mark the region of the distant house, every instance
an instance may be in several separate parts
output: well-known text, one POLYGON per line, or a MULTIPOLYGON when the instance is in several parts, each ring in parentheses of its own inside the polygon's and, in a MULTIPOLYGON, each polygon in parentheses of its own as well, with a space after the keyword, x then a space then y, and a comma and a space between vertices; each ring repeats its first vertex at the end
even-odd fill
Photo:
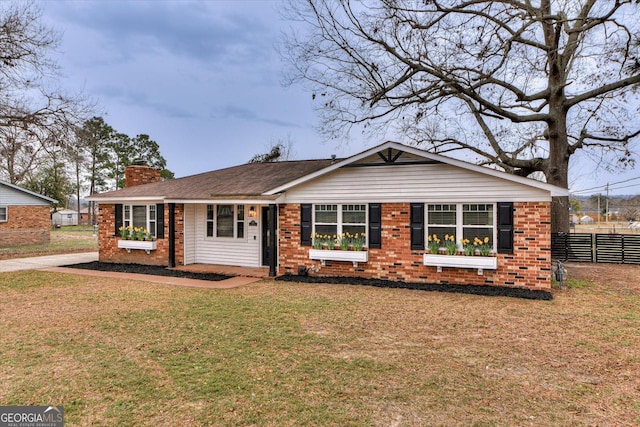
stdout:
POLYGON ((50 206, 55 200, 0 180, 0 246, 7 246, 37 244, 49 241, 51 223, 50 206))
POLYGON ((594 222, 593 218, 587 215, 584 215, 584 216, 580 218, 580 223, 583 224, 593 224, 594 222))
POLYGON ((83 208, 79 210, 78 216, 79 216, 78 220, 79 224, 89 224, 89 209, 87 208, 83 208))
POLYGON ((126 188, 88 197, 99 204, 99 256, 101 261, 163 265, 216 264, 269 268, 270 276, 302 273, 320 276, 347 276, 427 283, 495 285, 534 288, 551 288, 551 197, 569 195, 566 189, 457 160, 393 142, 388 142, 348 158, 245 164, 159 183, 159 171, 143 166, 128 167, 126 173, 126 188), (123 239, 120 230, 129 226, 147 229, 155 240, 146 242, 123 239), (472 244, 480 239, 487 256, 480 256, 472 244))
POLYGON ((78 212, 74 210, 65 209, 59 210, 55 212, 51 215, 51 221, 54 226, 67 226, 78 225, 79 218, 78 217, 78 212))

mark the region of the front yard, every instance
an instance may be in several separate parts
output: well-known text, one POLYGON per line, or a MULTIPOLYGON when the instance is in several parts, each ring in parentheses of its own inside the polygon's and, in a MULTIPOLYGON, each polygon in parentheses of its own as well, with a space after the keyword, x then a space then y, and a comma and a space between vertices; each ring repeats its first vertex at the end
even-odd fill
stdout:
POLYGON ((631 425, 640 423, 640 345, 640 266, 570 266, 571 289, 555 292, 553 302, 340 285, 315 285, 266 281, 232 290, 217 291, 182 288, 109 279, 31 271, 0 274, 0 404, 5 405, 64 405, 67 425, 381 425, 414 426, 435 425, 631 425))
MULTIPOLYGON (((21 246, 0 246, 0 260, 21 257, 25 257, 49 255, 66 253, 98 251, 98 239, 96 231, 90 226, 65 226, 58 228, 51 228, 50 242, 41 244, 21 246)), ((19 238, 21 232, 15 232, 19 238)))

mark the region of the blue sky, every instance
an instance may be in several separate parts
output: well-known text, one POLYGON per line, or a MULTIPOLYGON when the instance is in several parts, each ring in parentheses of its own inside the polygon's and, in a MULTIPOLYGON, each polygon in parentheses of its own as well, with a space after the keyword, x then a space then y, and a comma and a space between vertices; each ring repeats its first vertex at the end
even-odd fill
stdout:
MULTIPOLYGON (((371 140, 352 134, 348 142, 324 142, 315 129, 317 123, 311 95, 300 86, 283 87, 281 83, 284 67, 277 50, 282 34, 289 26, 278 14, 279 1, 213 1, 199 2, 177 1, 51 1, 40 1, 45 22, 61 33, 62 42, 55 56, 63 75, 61 86, 69 92, 83 92, 98 103, 97 113, 116 129, 131 136, 145 132, 159 144, 168 166, 178 177, 244 163, 255 154, 265 152, 274 140, 292 140, 295 159, 339 157, 351 155, 389 139, 385 137, 371 140)), ((621 174, 596 171, 596 165, 584 157, 572 163, 571 190, 590 188, 640 176, 638 169, 621 174)), ((627 183, 638 185, 619 190, 619 194, 640 193, 640 179, 627 183)))

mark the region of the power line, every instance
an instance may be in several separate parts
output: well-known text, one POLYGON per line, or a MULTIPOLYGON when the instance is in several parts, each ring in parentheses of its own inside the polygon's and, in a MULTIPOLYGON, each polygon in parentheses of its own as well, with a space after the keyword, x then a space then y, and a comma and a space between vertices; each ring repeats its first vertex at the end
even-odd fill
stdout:
MULTIPOLYGON (((604 190, 608 187, 611 189, 610 187, 616 185, 636 180, 640 179, 640 175, 639 177, 632 178, 625 180, 596 187, 579 190, 573 191, 572 194, 576 194, 601 189, 599 190, 604 190)), ((631 186, 637 185, 640 185, 640 184, 635 184, 631 186)), ((628 188, 626 187, 618 187, 621 188, 628 188)))

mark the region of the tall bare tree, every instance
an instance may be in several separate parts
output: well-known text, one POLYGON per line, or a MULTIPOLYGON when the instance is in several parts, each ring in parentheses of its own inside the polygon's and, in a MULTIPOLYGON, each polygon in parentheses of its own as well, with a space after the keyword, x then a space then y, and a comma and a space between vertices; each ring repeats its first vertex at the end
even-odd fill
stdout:
MULTIPOLYGON (((375 131, 393 126, 408 139, 440 153, 462 150, 482 164, 490 164, 514 174, 529 176, 542 173, 549 183, 567 188, 570 159, 578 150, 624 167, 633 164, 633 146, 640 132, 640 122, 634 119, 638 105, 637 90, 640 74, 636 73, 640 6, 631 0, 608 1, 604 0, 531 1, 523 0, 384 0, 361 2, 346 0, 291 0, 285 14, 301 25, 286 38, 284 52, 290 65, 287 81, 305 83, 319 103, 321 129, 328 138, 341 137, 355 126, 375 131)), ((552 205, 552 231, 569 230, 568 198, 557 198, 552 205)))
POLYGON ((0 2, 0 154, 2 158, 0 165, 0 174, 13 183, 20 183, 33 174, 43 159, 41 157, 56 147, 47 147, 47 144, 60 142, 59 138, 50 138, 55 134, 68 134, 75 124, 81 121, 91 107, 82 96, 70 96, 49 88, 54 80, 59 78, 57 65, 50 58, 50 54, 58 45, 59 35, 41 23, 41 10, 32 2, 16 2, 0 2))

